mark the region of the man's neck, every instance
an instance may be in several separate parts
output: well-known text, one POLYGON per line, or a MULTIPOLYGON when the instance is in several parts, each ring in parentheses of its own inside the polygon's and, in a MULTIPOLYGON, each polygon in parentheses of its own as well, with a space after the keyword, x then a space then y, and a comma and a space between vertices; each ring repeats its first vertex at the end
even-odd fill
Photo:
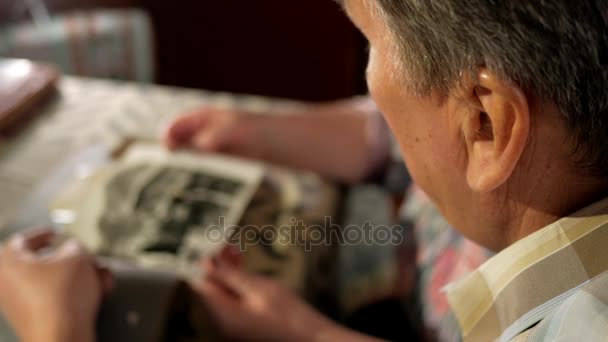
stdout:
POLYGON ((562 218, 572 214, 585 207, 608 196, 608 185, 606 182, 590 181, 581 182, 581 178, 575 178, 569 181, 560 180, 559 184, 550 185, 546 182, 538 183, 541 184, 527 193, 531 195, 527 201, 519 201, 513 204, 513 218, 510 222, 507 238, 507 245, 510 245, 562 218), (538 189, 538 187, 545 187, 545 189, 538 189))

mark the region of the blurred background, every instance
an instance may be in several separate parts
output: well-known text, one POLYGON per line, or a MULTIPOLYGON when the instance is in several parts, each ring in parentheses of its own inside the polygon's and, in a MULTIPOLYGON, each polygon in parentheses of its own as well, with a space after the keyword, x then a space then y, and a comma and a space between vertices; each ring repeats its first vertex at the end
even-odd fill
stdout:
POLYGON ((0 57, 17 57, 50 62, 59 66, 64 73, 75 75, 159 83, 159 84, 316 101, 324 101, 365 93, 364 70, 366 62, 366 43, 336 3, 330 0, 181 0, 177 1, 159 0, 0 0, 0 57))
MULTIPOLYGON (((17 215, 31 221, 34 209, 46 218, 49 200, 63 183, 57 180, 70 175, 72 164, 91 151, 82 148, 93 141, 123 141, 125 137, 138 137, 132 132, 149 131, 155 137, 166 119, 202 103, 218 103, 222 94, 177 90, 87 79, 65 78, 58 88, 62 96, 48 107, 32 108, 38 100, 33 94, 45 92, 56 79, 55 71, 38 70, 38 76, 26 78, 19 63, 2 67, 2 58, 23 58, 54 64, 62 74, 203 89, 231 93, 250 94, 307 101, 328 101, 367 93, 364 75, 367 61, 367 43, 334 0, 0 0, 0 87, 3 76, 24 76, 25 82, 0 90, 0 198, 0 233, 3 219, 17 215), (3 127, 29 120, 22 120, 28 110, 47 114, 17 139, 10 139, 2 152, 3 127)), ((354 329, 392 340, 409 340, 418 329, 405 311, 401 298, 402 286, 393 279, 399 276, 400 259, 414 260, 413 256, 401 257, 400 248, 360 244, 340 249, 339 257, 334 257, 337 249, 328 249, 329 253, 294 261, 301 266, 304 286, 312 288, 309 299, 327 314, 354 329)), ((340 188, 339 216, 346 225, 361 225, 369 221, 388 226, 392 223, 394 194, 401 197, 409 181, 400 161, 394 178, 389 176, 386 188, 380 174, 376 184, 349 189, 340 188)), ((305 194, 316 194, 309 177, 301 177, 305 194)), ((301 270, 292 266, 290 258, 275 262, 286 270, 301 270)), ((230 95, 233 104, 261 104, 230 95)), ((29 226, 18 219, 10 222, 15 227, 29 226)), ((257 263, 267 271, 266 258, 257 263)), ((322 205, 326 203, 315 198, 314 203, 322 205)), ((263 196, 260 202, 273 203, 263 196)), ((317 208, 303 203, 302 208, 317 208)), ((4 340, 0 324, 0 340, 4 340)))

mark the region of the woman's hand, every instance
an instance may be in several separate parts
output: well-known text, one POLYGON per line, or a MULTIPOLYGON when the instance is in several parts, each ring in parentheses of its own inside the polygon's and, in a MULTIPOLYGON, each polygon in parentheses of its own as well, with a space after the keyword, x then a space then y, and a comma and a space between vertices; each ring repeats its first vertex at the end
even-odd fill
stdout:
POLYGON ((54 250, 48 249, 54 238, 54 233, 48 230, 16 235, 7 242, 0 250, 0 309, 21 339, 26 342, 83 341, 95 341, 94 328, 96 317, 103 293, 111 287, 111 278, 108 272, 96 266, 92 257, 79 244, 72 240, 65 242, 54 250))

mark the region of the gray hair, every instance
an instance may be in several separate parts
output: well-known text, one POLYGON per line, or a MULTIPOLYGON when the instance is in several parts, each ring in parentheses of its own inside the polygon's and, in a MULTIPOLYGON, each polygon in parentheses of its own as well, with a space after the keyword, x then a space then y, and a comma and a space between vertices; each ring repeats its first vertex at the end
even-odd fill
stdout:
POLYGON ((595 176, 608 177, 608 0, 372 0, 385 18, 395 39, 399 62, 406 75, 407 85, 423 96, 435 89, 446 93, 459 83, 462 74, 474 72, 480 67, 486 67, 503 79, 514 82, 524 90, 554 103, 561 111, 572 133, 575 162, 595 176))

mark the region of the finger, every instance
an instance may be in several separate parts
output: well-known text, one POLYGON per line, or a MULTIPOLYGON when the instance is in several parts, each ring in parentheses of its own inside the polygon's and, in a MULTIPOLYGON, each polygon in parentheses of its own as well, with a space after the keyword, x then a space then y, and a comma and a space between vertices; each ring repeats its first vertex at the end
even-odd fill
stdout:
POLYGON ((219 258, 215 257, 202 258, 200 264, 202 277, 200 279, 201 282, 208 282, 213 284, 217 287, 221 288, 224 292, 229 294, 235 297, 240 297, 240 294, 226 284, 221 280, 217 274, 214 275, 220 265, 219 258))
POLYGON ((232 268, 240 269, 242 265, 242 259, 240 250, 237 248, 226 247, 219 252, 215 255, 210 257, 204 257, 200 259, 199 264, 200 269, 203 275, 213 272, 219 267, 225 265, 232 268))
POLYGON ((202 272, 203 276, 215 270, 217 260, 214 258, 205 257, 200 260, 200 268, 202 272))
POLYGON ((224 335, 234 329, 234 326, 238 324, 241 318, 239 314, 242 310, 242 300, 225 291, 222 287, 211 281, 206 280, 194 285, 193 288, 199 297, 205 309, 209 311, 210 316, 215 320, 215 323, 224 335))
POLYGON ((211 129, 207 130, 203 130, 194 135, 191 142, 193 148, 201 152, 209 152, 218 151, 221 149, 226 136, 224 130, 218 129, 211 129))
POLYGON ((49 229, 38 229, 27 232, 15 235, 8 243, 10 249, 14 251, 21 252, 36 252, 51 245, 52 241, 56 234, 53 230, 49 229))
POLYGON ((228 293, 226 293, 222 287, 212 281, 208 280, 203 280, 192 285, 196 293, 200 294, 205 301, 212 301, 216 298, 220 297, 220 301, 224 301, 229 303, 237 300, 228 293))
POLYGON ((216 266, 207 274, 207 279, 214 282, 241 297, 249 295, 255 291, 257 280, 254 276, 246 273, 233 267, 232 266, 221 261, 218 261, 216 266))
POLYGON ((56 259, 65 259, 79 257, 83 257, 90 258, 93 264, 93 259, 80 243, 73 239, 69 239, 64 242, 57 248, 56 252, 51 255, 51 258, 56 259))
POLYGON ((97 265, 97 271, 100 281, 103 295, 110 293, 112 290, 114 286, 114 277, 112 273, 108 268, 101 266, 97 265))
POLYGON ((199 129, 207 122, 208 116, 205 115, 206 111, 198 111, 198 112, 187 114, 178 118, 170 124, 165 133, 165 144, 170 148, 175 148, 188 143, 199 129))
POLYGON ((237 246, 232 245, 228 245, 220 251, 217 257, 220 261, 225 263, 233 267, 239 269, 242 265, 242 254, 240 250, 237 246))

